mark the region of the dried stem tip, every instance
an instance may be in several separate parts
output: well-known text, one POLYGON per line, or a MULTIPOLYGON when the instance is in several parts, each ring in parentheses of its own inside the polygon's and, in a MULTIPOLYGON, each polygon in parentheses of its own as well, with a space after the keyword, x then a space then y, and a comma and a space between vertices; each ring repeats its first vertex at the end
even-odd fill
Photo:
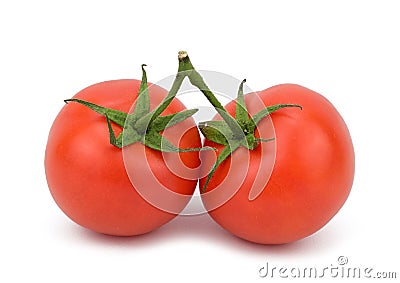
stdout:
POLYGON ((189 54, 185 51, 179 51, 178 54, 178 59, 182 59, 187 57, 188 55, 189 54))

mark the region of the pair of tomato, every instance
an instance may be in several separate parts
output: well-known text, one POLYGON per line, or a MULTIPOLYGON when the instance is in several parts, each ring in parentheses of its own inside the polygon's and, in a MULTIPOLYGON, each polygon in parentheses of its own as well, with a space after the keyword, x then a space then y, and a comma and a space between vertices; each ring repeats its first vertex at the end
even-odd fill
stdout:
MULTIPOLYGON (((268 143, 261 143, 253 150, 240 147, 218 167, 202 196, 204 204, 212 218, 224 228, 237 236, 253 242, 274 244, 292 242, 312 234, 325 225, 338 211, 344 203, 350 191, 354 174, 354 152, 349 132, 344 121, 330 102, 317 93, 297 85, 286 84, 273 87, 260 92, 244 95, 249 114, 254 114, 267 105, 289 103, 299 104, 303 109, 286 108, 275 112, 259 123, 256 134, 263 138, 276 138, 268 143)), ((57 116, 50 131, 45 156, 45 167, 48 184, 53 198, 65 214, 81 226, 100 233, 123 236, 142 234, 157 228, 174 218, 187 204, 200 178, 200 189, 204 184, 206 171, 215 159, 215 152, 220 153, 222 146, 205 139, 204 146, 214 147, 216 151, 202 152, 205 163, 201 164, 198 152, 163 153, 147 147, 140 143, 131 144, 121 150, 110 144, 105 118, 80 104, 67 103, 57 116)), ((93 85, 79 92, 74 97, 128 113, 137 97, 141 81, 133 80, 116 80, 93 85)), ((200 136, 194 120, 190 118, 169 128, 164 133, 177 147, 184 148, 202 147, 200 136)), ((167 94, 166 90, 153 85, 149 88, 151 109, 159 104, 167 94)), ((184 110, 184 106, 176 97, 162 115, 168 115, 184 110)), ((235 103, 231 102, 225 107, 232 116, 235 111, 235 103)), ((113 130, 117 133, 122 130, 112 123, 113 130)))

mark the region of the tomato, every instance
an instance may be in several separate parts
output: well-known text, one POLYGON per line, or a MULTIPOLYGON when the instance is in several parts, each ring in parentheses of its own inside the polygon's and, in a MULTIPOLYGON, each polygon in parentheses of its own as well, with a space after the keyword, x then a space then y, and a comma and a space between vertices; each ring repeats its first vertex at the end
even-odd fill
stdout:
MULTIPOLYGON (((196 171, 200 163, 198 152, 165 153, 148 148, 141 143, 133 143, 121 149, 110 144, 107 125, 105 117, 80 104, 71 102, 64 106, 54 121, 49 134, 45 155, 45 169, 48 185, 53 198, 62 211, 72 220, 82 226, 97 232, 111 235, 124 236, 143 234, 159 227, 174 218, 185 206, 196 188, 197 180, 196 171), (172 196, 164 200, 164 204, 155 205, 139 192, 144 190, 155 195, 164 195, 159 192, 172 196), (131 177, 139 174, 141 179, 146 180, 149 186, 138 189, 131 177), (190 171, 192 175, 186 178, 186 171, 190 171), (151 170, 142 169, 147 167, 151 170)), ((102 82, 84 89, 73 97, 120 111, 129 112, 138 95, 141 81, 128 79, 102 82)), ((163 134, 176 146, 183 148, 200 147, 201 141, 194 120, 190 118, 165 130, 163 134)), ((150 97, 150 109, 154 109, 166 95, 167 91, 153 84, 149 89, 150 97)), ((162 114, 166 115, 175 113, 185 109, 184 105, 175 98, 162 114)), ((112 127, 116 134, 121 133, 121 128, 112 122, 112 127)))
MULTIPOLYGON (((251 93, 244 96, 249 114, 253 115, 263 108, 270 105, 291 103, 301 105, 303 109, 293 108, 284 108, 272 113, 261 121, 257 128, 256 137, 267 138, 275 137, 274 141, 262 143, 253 151, 240 147, 217 168, 206 190, 202 195, 202 200, 211 217, 226 230, 243 239, 261 244, 279 244, 292 242, 307 237, 325 226, 344 204, 351 190, 355 168, 354 150, 348 129, 340 114, 328 100, 319 94, 302 86, 291 84, 281 84, 256 93, 251 93), (265 183, 255 181, 260 177, 268 177, 265 183), (258 191, 258 195, 253 194, 258 191)), ((235 112, 235 101, 225 107, 233 117, 235 112)), ((224 147, 205 139, 205 145, 215 147, 220 151, 224 147)), ((204 184, 206 178, 201 178, 200 187, 204 184)), ((206 158, 213 153, 204 152, 206 158)))

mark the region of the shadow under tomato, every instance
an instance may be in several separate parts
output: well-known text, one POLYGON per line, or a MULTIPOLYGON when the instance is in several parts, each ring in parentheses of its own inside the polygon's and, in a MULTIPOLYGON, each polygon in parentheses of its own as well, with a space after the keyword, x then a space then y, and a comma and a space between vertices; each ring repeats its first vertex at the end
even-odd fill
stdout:
POLYGON ((222 228, 207 214, 192 216, 180 216, 175 219, 160 229, 166 238, 192 239, 206 241, 216 244, 229 249, 233 249, 239 252, 262 255, 269 254, 281 255, 310 254, 320 253, 325 251, 334 249, 343 239, 338 231, 328 225, 316 233, 306 238, 292 243, 275 245, 266 245, 250 242, 242 239, 226 231, 222 228))
POLYGON ((126 237, 114 236, 97 233, 79 226, 73 223, 68 223, 69 234, 81 238, 85 241, 102 245, 121 246, 131 246, 140 247, 187 240, 192 240, 222 242, 232 236, 227 232, 225 231, 214 222, 207 213, 202 215, 188 216, 178 216, 168 223, 157 229, 145 234, 126 237))
POLYGON ((275 255, 281 255, 312 254, 334 249, 340 241, 339 232, 332 228, 326 227, 313 235, 302 240, 293 243, 277 245, 263 245, 250 242, 237 237, 229 233, 216 224, 208 214, 199 214, 201 215, 183 216, 178 216, 170 222, 163 226, 151 232, 141 235, 129 237, 120 237, 101 234, 82 228, 77 225, 71 225, 73 230, 74 237, 83 238, 83 241, 93 244, 105 245, 114 247, 133 248, 141 248, 168 243, 187 241, 192 241, 209 242, 215 245, 220 245, 224 248, 234 249, 239 252, 262 255, 268 254, 275 255))

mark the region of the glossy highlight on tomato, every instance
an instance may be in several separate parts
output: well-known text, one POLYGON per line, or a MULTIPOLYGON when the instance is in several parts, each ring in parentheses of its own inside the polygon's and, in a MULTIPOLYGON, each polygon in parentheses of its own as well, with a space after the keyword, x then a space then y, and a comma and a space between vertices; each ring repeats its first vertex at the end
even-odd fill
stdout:
MULTIPOLYGON (((353 144, 347 126, 339 113, 331 103, 321 95, 307 88, 293 84, 281 84, 256 93, 251 93, 244 96, 249 114, 253 115, 263 108, 270 105, 291 103, 301 105, 302 109, 289 108, 281 109, 269 115, 257 126, 256 137, 262 131, 264 139, 273 137, 276 139, 269 143, 260 143, 254 151, 242 147, 233 152, 216 170, 202 197, 204 205, 213 219, 225 229, 235 235, 248 241, 265 244, 281 244, 296 241, 311 235, 326 225, 344 204, 350 192, 354 176, 355 164, 353 144), (254 188, 253 184, 258 174, 270 175, 269 181, 260 188, 254 188), (261 191, 254 199, 250 198, 252 190, 261 191), (216 207, 215 203, 225 198, 224 203, 216 207), (233 192, 227 200, 226 190, 233 192), (237 178, 225 178, 229 174, 237 178), (247 162, 238 162, 234 160, 243 160, 247 162)), ((231 101, 225 108, 233 117, 235 113, 235 102, 231 101)), ((220 151, 224 147, 206 139, 204 145, 215 147, 220 151)), ((204 185, 206 178, 201 178, 200 187, 204 185)), ((211 152, 203 152, 207 156, 211 156, 211 152)), ((210 170, 209 166, 203 170, 210 170)))

